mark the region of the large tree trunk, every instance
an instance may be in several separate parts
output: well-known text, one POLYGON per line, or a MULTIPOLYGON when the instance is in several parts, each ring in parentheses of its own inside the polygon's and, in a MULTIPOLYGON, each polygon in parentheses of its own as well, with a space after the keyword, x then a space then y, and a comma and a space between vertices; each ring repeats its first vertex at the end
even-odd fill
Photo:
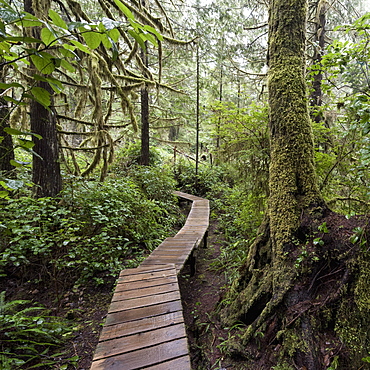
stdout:
MULTIPOLYGON (((307 6, 306 0, 271 0, 269 15, 269 71, 268 76, 270 115, 270 136, 271 156, 269 186, 270 193, 267 213, 256 241, 250 248, 247 259, 240 270, 240 277, 235 281, 223 300, 224 306, 221 311, 221 318, 225 324, 230 326, 239 321, 247 325, 240 339, 230 346, 230 351, 256 363, 261 353, 274 359, 271 363, 288 364, 300 369, 315 370, 326 369, 335 355, 325 352, 325 341, 330 333, 335 338, 332 327, 339 320, 336 316, 340 310, 337 305, 343 287, 351 280, 351 271, 339 255, 349 249, 347 245, 337 243, 334 248, 328 246, 335 241, 337 222, 345 224, 344 217, 336 219, 322 200, 317 184, 314 163, 314 145, 308 109, 308 95, 305 77, 305 37, 307 6), (334 319, 330 324, 319 313, 319 308, 327 310, 334 319), (331 236, 321 225, 324 221, 334 229, 331 236), (251 343, 262 348, 258 351, 251 352, 251 343), (316 239, 317 235, 328 238, 324 244, 316 239), (326 285, 327 276, 336 277, 331 284, 326 285)), ((339 353, 341 345, 339 339, 333 339, 332 346, 339 353)))
MULTIPOLYGON (((31 132, 41 135, 42 139, 35 139, 35 145, 33 149, 37 155, 33 155, 33 161, 32 180, 35 185, 35 197, 55 197, 62 189, 62 182, 59 159, 59 148, 57 134, 55 115, 36 101, 31 101, 30 106, 30 116, 31 132)), ((51 92, 50 86, 44 82, 39 82, 38 86, 43 88, 51 92)))
MULTIPOLYGON (((35 197, 54 197, 62 190, 62 182, 59 159, 59 147, 57 133, 55 113, 33 100, 30 103, 30 120, 31 132, 41 135, 42 139, 35 139, 35 145, 33 149, 36 155, 33 155, 33 159, 32 180, 35 185, 35 197)), ((35 14, 32 0, 24 0, 24 8, 28 13, 35 14)), ((50 6, 50 1, 48 0, 40 7, 46 14, 37 14, 38 17, 46 17, 50 6)), ((45 89, 52 95, 53 92, 48 83, 40 81, 37 86, 45 89)), ((38 28, 31 30, 36 33, 35 37, 37 38, 38 28)))

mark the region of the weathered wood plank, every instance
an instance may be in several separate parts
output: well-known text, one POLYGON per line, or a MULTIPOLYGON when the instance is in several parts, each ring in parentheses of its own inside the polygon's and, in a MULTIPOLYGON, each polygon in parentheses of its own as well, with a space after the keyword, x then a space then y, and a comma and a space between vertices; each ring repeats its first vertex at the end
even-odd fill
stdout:
POLYGON ((99 341, 105 341, 111 339, 138 333, 148 331, 159 328, 169 326, 180 323, 183 323, 183 319, 182 310, 173 312, 157 316, 150 317, 146 317, 135 321, 131 321, 123 323, 119 323, 111 326, 104 326, 100 335, 99 341))
POLYGON ((120 311, 128 310, 143 307, 148 307, 157 304, 172 301, 179 300, 181 299, 179 291, 173 291, 171 292, 159 294, 152 296, 135 298, 116 302, 112 302, 109 308, 109 313, 120 311))
POLYGON ((130 310, 120 311, 108 313, 105 324, 106 326, 119 324, 125 322, 134 321, 143 318, 147 318, 161 315, 173 312, 180 311, 182 312, 182 308, 181 301, 178 300, 174 301, 166 302, 148 307, 142 307, 130 310))
POLYGON ((112 298, 112 302, 119 301, 136 298, 143 297, 151 296, 163 293, 178 291, 179 288, 176 282, 155 286, 152 286, 138 289, 121 292, 116 290, 112 298))
MULTIPOLYGON (((148 287, 161 285, 174 282, 177 282, 177 277, 175 276, 168 276, 166 277, 156 278, 144 280, 135 281, 127 283, 123 282, 119 282, 116 287, 115 292, 119 292, 133 290, 144 288, 148 287)), ((156 266, 151 267, 152 268, 156 266)), ((144 266, 147 267, 149 266, 144 266)))
POLYGON ((155 365, 154 366, 146 367, 145 370, 190 370, 190 357, 188 356, 184 356, 179 358, 178 358, 155 365))
POLYGON ((153 345, 171 341, 181 338, 185 338, 186 336, 184 323, 180 323, 172 326, 160 328, 150 331, 113 339, 99 343, 95 352, 95 360, 98 360, 107 357, 115 356, 121 354, 134 351, 145 347, 149 347, 153 345))
MULTIPOLYGON (((159 364, 171 359, 183 356, 188 354, 187 342, 187 338, 182 338, 175 341, 168 342, 131 352, 93 362, 91 370, 102 370, 106 369, 113 370, 134 370, 143 368, 150 365, 159 364)), ((189 370, 185 368, 180 370, 189 370)))
POLYGON ((170 270, 164 270, 154 271, 150 272, 150 271, 140 274, 131 275, 127 276, 119 277, 118 282, 126 282, 124 283, 135 281, 145 280, 170 276, 176 276, 176 272, 173 268, 170 270))
POLYGON ((139 274, 146 273, 149 271, 153 272, 156 271, 170 270, 173 269, 173 265, 169 264, 163 264, 163 266, 159 267, 158 267, 154 270, 148 270, 148 268, 146 267, 139 266, 135 268, 122 270, 120 273, 120 277, 121 275, 122 277, 128 275, 128 276, 135 275, 139 274))

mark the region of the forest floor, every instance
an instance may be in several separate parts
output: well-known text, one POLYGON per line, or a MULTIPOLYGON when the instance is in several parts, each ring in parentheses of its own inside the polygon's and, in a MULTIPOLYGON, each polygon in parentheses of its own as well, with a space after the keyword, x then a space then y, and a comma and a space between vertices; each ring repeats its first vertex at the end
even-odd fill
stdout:
MULTIPOLYGON (((235 328, 224 328, 218 319, 218 305, 228 284, 226 272, 220 261, 222 246, 226 243, 222 233, 218 230, 217 221, 212 220, 210 226, 210 231, 206 248, 200 247, 197 252, 196 261, 196 272, 194 276, 190 276, 190 268, 186 264, 179 277, 183 305, 184 315, 187 330, 193 370, 200 370, 251 369, 243 360, 224 358, 225 349, 230 338, 235 332, 235 328)), ((54 362, 53 366, 48 365, 42 369, 89 370, 100 332, 110 303, 115 280, 98 288, 94 286, 63 286, 62 277, 53 284, 49 282, 38 281, 35 274, 35 280, 24 281, 21 277, 0 278, 0 291, 7 291, 7 299, 26 299, 41 304, 50 310, 51 314, 68 320, 73 323, 74 329, 73 334, 63 347, 57 347, 58 357, 49 356, 54 362)), ((332 214, 328 224, 339 234, 336 239, 343 240, 348 239, 354 227, 359 225, 359 221, 354 218, 348 220, 332 214), (334 227, 340 223, 341 227, 334 227)), ((255 349, 259 354, 255 363, 259 369, 271 369, 272 364, 266 355, 255 349)))

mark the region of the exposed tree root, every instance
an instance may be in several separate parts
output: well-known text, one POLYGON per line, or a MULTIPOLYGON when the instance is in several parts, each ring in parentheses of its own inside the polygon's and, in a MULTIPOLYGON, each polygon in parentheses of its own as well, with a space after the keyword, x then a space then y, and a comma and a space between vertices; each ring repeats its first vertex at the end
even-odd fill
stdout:
POLYGON ((272 261, 268 219, 261 225, 260 235, 250 249, 248 257, 240 272, 240 277, 233 285, 222 302, 221 318, 224 323, 230 326, 237 321, 245 324, 245 329, 239 339, 229 345, 229 354, 247 359, 258 359, 262 352, 278 364, 289 364, 292 369, 325 370, 334 362, 337 369, 367 369, 366 365, 361 359, 370 355, 370 333, 360 328, 370 326, 370 287, 363 282, 370 276, 361 266, 368 266, 369 254, 365 249, 351 243, 350 239, 355 226, 362 226, 365 230, 364 220, 350 220, 329 211, 325 216, 320 222, 306 215, 303 219, 297 235, 296 245, 287 252, 284 264, 272 261), (253 352, 249 349, 258 345, 262 350, 253 352), (328 231, 317 227, 324 222, 328 231))

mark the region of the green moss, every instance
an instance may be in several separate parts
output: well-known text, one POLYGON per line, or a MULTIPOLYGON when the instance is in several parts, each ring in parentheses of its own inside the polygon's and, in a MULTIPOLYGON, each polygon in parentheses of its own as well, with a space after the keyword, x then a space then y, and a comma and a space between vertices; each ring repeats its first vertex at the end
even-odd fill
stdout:
POLYGON ((366 260, 360 259, 360 272, 358 280, 356 285, 355 292, 355 300, 359 310, 365 314, 369 314, 370 308, 370 262, 366 260))
POLYGON ((351 360, 355 366, 359 367, 364 366, 362 358, 368 356, 370 352, 370 334, 369 330, 370 324, 370 263, 368 253, 361 253, 356 260, 352 260, 348 265, 352 271, 357 273, 354 283, 343 289, 342 294, 352 296, 354 292, 354 299, 343 299, 337 313, 335 329, 336 332, 344 343, 350 353, 351 360))

